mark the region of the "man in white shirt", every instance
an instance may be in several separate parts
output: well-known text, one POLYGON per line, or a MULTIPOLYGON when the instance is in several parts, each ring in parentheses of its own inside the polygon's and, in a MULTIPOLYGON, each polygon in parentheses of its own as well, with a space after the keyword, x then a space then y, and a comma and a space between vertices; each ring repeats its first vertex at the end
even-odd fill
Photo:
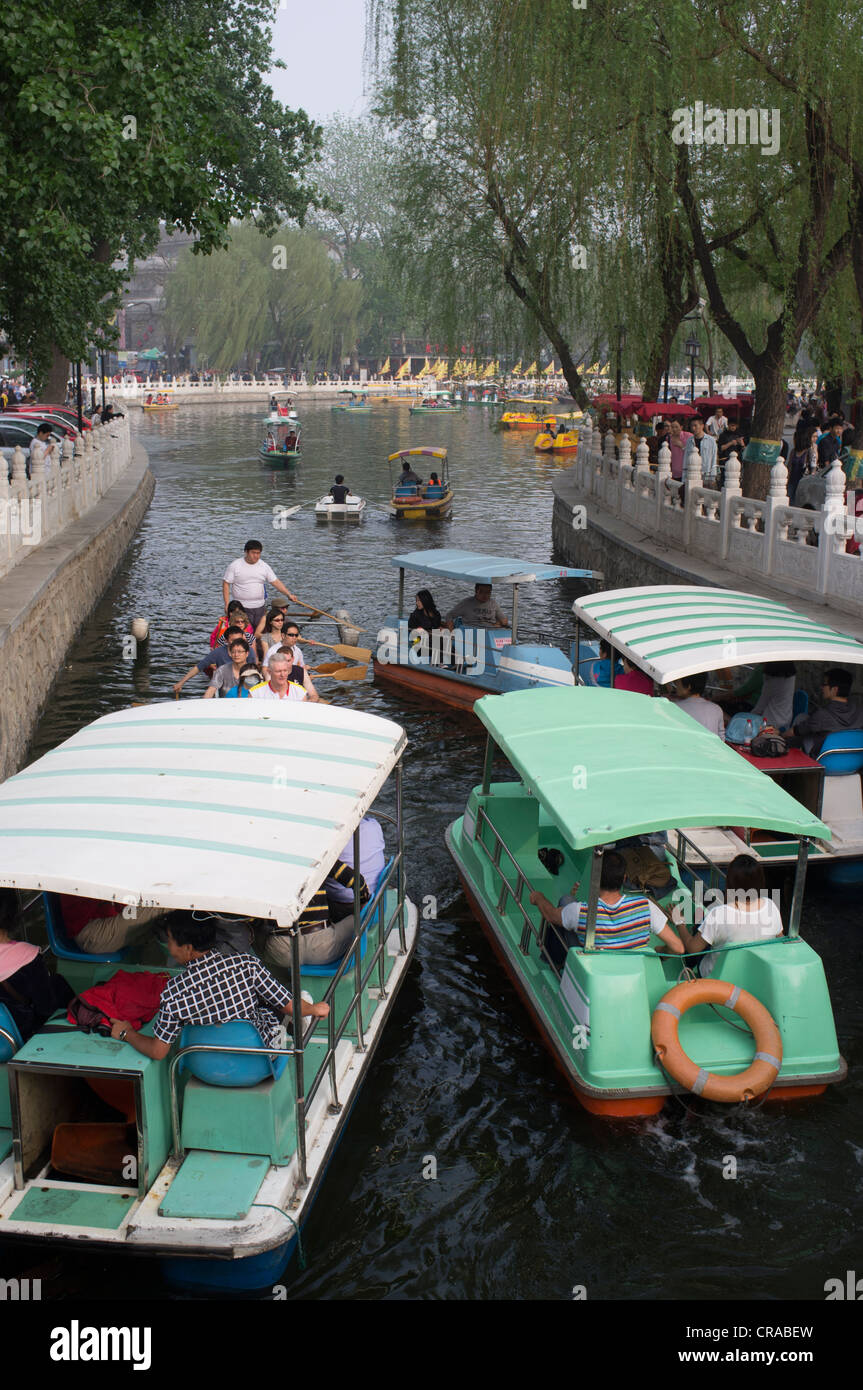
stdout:
POLYGON ((717 474, 717 443, 715 438, 705 433, 704 424, 700 417, 695 416, 691 423, 692 434, 686 445, 683 464, 684 476, 692 453, 696 451, 700 454, 703 485, 708 488, 715 485, 717 474))
POLYGON ((263 683, 251 689, 250 698, 262 700, 292 700, 299 701, 309 699, 317 703, 320 698, 305 668, 299 665, 295 668, 292 657, 278 651, 272 658, 268 668, 269 676, 269 683, 263 683))
POLYGON ((708 433, 716 439, 728 428, 728 421, 724 414, 722 407, 717 407, 714 413, 707 422, 706 428, 708 433))
POLYGON ((49 473, 58 451, 58 446, 50 425, 42 422, 38 427, 36 435, 30 446, 30 472, 33 477, 34 465, 40 462, 44 465, 45 474, 49 473))
POLYGON ((266 613, 266 583, 268 582, 293 602, 299 602, 295 595, 288 590, 271 569, 261 558, 263 546, 259 540, 249 540, 245 545, 243 558, 235 560, 228 566, 223 579, 223 601, 225 610, 232 598, 241 602, 254 629, 266 613))
POLYGON ((676 694, 675 702, 678 708, 683 710, 704 727, 725 741, 725 727, 723 711, 719 705, 703 697, 707 679, 707 673, 698 673, 679 679, 675 682, 676 694))

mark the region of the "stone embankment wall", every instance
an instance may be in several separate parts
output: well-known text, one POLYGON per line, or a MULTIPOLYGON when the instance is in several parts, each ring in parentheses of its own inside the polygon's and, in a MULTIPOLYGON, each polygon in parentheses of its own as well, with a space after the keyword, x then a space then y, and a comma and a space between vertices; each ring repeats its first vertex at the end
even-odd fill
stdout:
POLYGON ((117 479, 85 514, 36 547, 0 581, 0 780, 9 776, 23 766, 29 742, 70 643, 111 580, 150 503, 155 485, 143 447, 127 443, 127 457, 117 479))

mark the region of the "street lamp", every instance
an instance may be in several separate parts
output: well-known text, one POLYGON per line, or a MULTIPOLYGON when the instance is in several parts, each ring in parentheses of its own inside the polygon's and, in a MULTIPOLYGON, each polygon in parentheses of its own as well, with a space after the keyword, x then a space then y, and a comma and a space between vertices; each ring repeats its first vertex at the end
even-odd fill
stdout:
POLYGON ((695 384, 695 365, 700 352, 700 342, 692 332, 687 339, 685 345, 685 351, 690 360, 691 386, 691 400, 694 405, 695 398, 694 392, 695 384))

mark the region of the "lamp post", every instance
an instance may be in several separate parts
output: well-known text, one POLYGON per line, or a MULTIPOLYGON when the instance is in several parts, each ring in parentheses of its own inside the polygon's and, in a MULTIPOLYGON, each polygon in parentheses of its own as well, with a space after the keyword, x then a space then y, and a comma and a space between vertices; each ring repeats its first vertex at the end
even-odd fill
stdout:
POLYGON ((693 331, 687 339, 685 345, 685 351, 690 360, 691 388, 691 400, 694 406, 695 369, 696 361, 700 352, 700 342, 695 336, 693 331))

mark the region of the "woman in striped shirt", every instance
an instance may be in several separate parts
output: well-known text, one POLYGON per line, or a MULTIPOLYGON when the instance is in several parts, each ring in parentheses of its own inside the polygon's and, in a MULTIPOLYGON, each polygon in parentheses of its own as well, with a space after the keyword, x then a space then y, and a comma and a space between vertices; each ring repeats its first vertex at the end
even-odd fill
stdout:
MULTIPOLYGON (((681 955, 684 950, 683 943, 670 925, 662 909, 642 895, 624 895, 621 891, 627 869, 623 856, 615 851, 609 851, 603 857, 596 916, 595 947, 599 949, 634 949, 648 946, 652 934, 658 936, 668 951, 681 955)), ((545 920, 559 928, 567 946, 584 947, 587 916, 587 903, 572 900, 561 907, 554 906, 540 891, 530 893, 530 903, 539 907, 545 920)))

